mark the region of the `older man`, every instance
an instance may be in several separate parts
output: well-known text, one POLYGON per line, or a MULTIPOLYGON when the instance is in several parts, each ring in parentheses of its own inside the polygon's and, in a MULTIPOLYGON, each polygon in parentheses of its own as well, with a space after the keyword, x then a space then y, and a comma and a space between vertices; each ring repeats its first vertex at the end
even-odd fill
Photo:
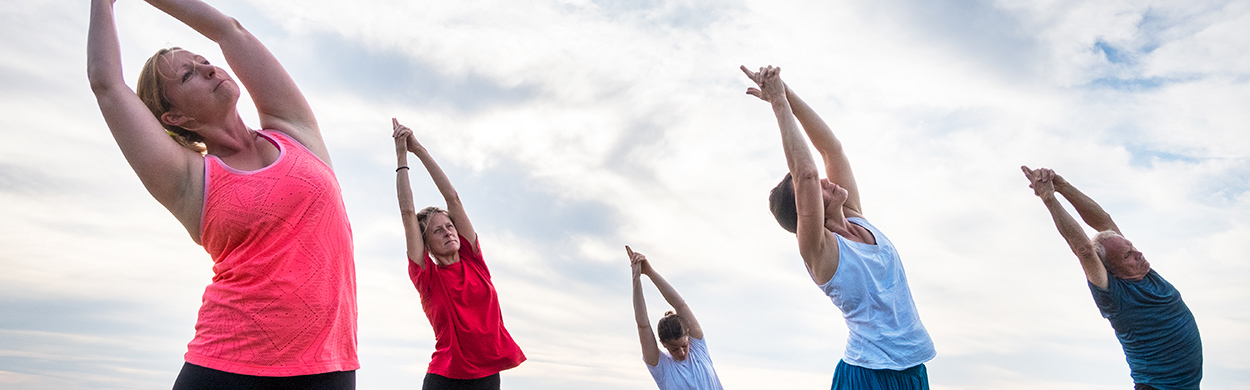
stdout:
POLYGON ((1154 271, 1144 257, 1122 234, 1109 215, 1095 202, 1050 169, 1042 168, 1034 170, 1022 166, 1025 175, 1031 182, 1030 186, 1047 207, 1059 231, 1080 261, 1095 302, 1103 316, 1109 320, 1123 348, 1137 390, 1148 389, 1168 390, 1179 389, 1198 389, 1202 376, 1202 356, 1200 335, 1194 317, 1175 288, 1154 271), (1056 198, 1056 191, 1069 201, 1087 224, 1100 232, 1091 239, 1086 237, 1082 228, 1056 198))

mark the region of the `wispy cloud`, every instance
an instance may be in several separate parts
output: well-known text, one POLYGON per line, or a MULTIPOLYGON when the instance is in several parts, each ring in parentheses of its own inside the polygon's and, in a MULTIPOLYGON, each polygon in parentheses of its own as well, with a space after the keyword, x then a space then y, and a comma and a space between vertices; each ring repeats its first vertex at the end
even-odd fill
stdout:
MULTIPOLYGON (((213 4, 239 19, 277 54, 311 100, 329 145, 355 232, 360 312, 361 388, 409 388, 421 381, 434 340, 407 275, 395 195, 389 120, 393 115, 413 127, 456 184, 480 233, 508 326, 531 360, 503 375, 506 388, 650 388, 632 321, 625 243, 647 254, 698 313, 723 382, 730 388, 827 387, 847 334, 839 313, 808 279, 791 236, 777 227, 766 209, 766 194, 786 171, 774 120, 765 103, 747 95, 738 66, 782 65, 787 82, 822 114, 846 144, 863 194, 865 213, 899 245, 923 320, 936 341, 939 356, 928 364, 934 389, 1125 388, 1131 380, 1109 324, 1098 315, 1077 264, 1017 169, 1020 164, 1051 166, 1103 204, 1161 272, 1182 291, 1203 330, 1208 388, 1236 388, 1250 385, 1248 317, 1235 309, 1250 304, 1248 159, 1250 115, 1250 7, 1243 2, 925 1, 771 3, 750 1, 263 1, 229 0, 213 4)), ((66 1, 15 0, 0 13, 0 221, 0 384, 30 388, 123 388, 167 386, 177 373, 201 294, 211 275, 207 256, 143 189, 108 134, 83 77, 87 5, 66 1)), ((212 43, 140 1, 117 3, 124 64, 132 81, 141 62, 160 46, 185 46, 223 64, 212 43)), ((412 175, 418 205, 443 203, 422 171, 412 175)), ((652 320, 666 309, 660 295, 647 287, 652 320)), ((245 98, 239 109, 254 124, 254 112, 245 98)))

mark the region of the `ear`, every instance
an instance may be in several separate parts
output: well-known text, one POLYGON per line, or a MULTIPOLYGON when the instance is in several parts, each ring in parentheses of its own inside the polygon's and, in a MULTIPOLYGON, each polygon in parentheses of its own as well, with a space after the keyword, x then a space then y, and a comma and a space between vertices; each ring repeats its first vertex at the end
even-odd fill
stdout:
POLYGON ((184 127, 183 124, 193 121, 194 119, 181 114, 173 110, 167 112, 160 115, 159 119, 163 124, 181 127, 184 127))

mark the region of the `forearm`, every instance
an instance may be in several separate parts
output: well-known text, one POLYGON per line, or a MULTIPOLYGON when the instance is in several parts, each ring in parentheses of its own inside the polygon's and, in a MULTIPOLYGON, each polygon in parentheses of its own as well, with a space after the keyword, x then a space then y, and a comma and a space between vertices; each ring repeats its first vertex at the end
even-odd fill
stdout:
POLYGON ((793 114, 801 125, 811 142, 822 155, 842 154, 842 145, 832 131, 819 115, 786 84, 786 94, 787 100, 791 107, 793 114))
POLYGON ((436 187, 447 203, 449 208, 453 208, 460 204, 458 194, 449 179, 441 168, 429 153, 424 147, 409 148, 419 159, 429 174, 436 187))
POLYGON ((640 277, 633 277, 633 302, 638 333, 644 362, 649 365, 654 366, 658 364, 659 354, 659 348, 655 338, 654 332, 650 326, 649 319, 646 313, 646 307, 643 295, 640 277))
POLYGON ((87 66, 88 80, 93 91, 98 97, 112 92, 115 87, 124 86, 120 54, 120 47, 116 30, 113 9, 113 4, 111 0, 94 0, 91 4, 91 11, 87 45, 87 66))
POLYGON ((1118 228, 1113 221, 1110 215, 1097 203, 1074 186, 1065 182, 1065 185, 1057 186, 1056 191, 1061 194, 1070 202, 1086 224, 1099 231, 1114 230, 1118 232, 1118 228))
POLYGON ((784 154, 791 174, 797 178, 808 176, 813 176, 818 180, 819 176, 816 163, 807 146, 806 139, 800 131, 794 117, 791 113, 791 108, 788 102, 780 99, 771 102, 777 120, 781 135, 784 154))
POLYGON ((633 285, 632 296, 636 322, 638 329, 650 329, 649 320, 646 309, 645 299, 642 290, 641 280, 638 276, 633 279, 633 285))
POLYGON ((684 300, 676 290, 657 272, 652 269, 647 275, 657 287, 668 304, 676 310, 685 309, 687 306, 684 300))
POLYGON ((1063 207, 1056 197, 1051 194, 1043 198, 1044 203, 1052 217, 1059 232, 1068 244, 1073 253, 1079 258, 1083 258, 1093 253, 1092 245, 1088 238, 1079 224, 1063 207))
MULTIPOLYGON (((396 169, 397 193, 399 206, 402 215, 406 216, 410 214, 415 214, 416 210, 414 204, 409 175, 410 169, 396 169)), ((397 155, 397 167, 408 167, 407 152, 399 152, 397 155)))
POLYGON ((182 22, 207 38, 220 44, 227 40, 239 37, 246 34, 241 25, 233 18, 221 12, 208 4, 198 0, 145 0, 150 4, 182 22))

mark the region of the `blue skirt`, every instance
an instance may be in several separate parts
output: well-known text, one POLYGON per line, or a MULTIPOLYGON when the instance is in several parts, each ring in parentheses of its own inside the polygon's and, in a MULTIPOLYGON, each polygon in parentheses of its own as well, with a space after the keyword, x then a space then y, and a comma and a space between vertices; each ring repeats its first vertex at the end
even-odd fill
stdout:
POLYGON ((923 363, 900 371, 885 369, 877 370, 851 365, 840 360, 835 370, 833 379, 832 390, 929 390, 927 371, 923 363))

